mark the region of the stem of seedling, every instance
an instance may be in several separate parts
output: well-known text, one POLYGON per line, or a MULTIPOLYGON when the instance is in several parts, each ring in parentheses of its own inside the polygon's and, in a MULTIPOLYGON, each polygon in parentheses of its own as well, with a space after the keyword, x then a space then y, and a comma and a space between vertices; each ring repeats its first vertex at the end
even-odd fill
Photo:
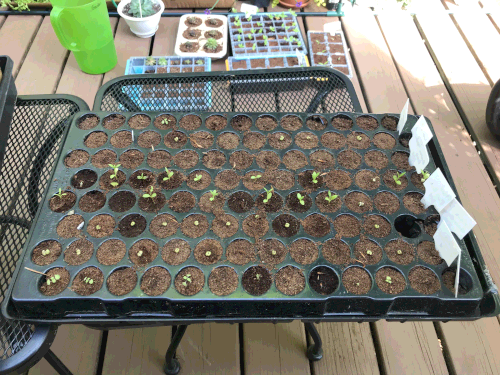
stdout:
POLYGON ((143 174, 145 173, 141 173, 141 175, 136 177, 138 178, 136 179, 142 180, 146 180, 147 178, 148 177, 143 174))
POLYGON ((297 199, 298 199, 300 204, 303 205, 305 205, 305 199, 304 201, 305 196, 303 196, 299 193, 297 193, 297 199))
POLYGON ((257 280, 260 280, 261 275, 260 274, 256 274, 255 276, 257 280))
POLYGON ((191 283, 192 282, 190 278, 191 274, 185 274, 187 275, 183 276, 183 280, 186 280, 181 284, 185 287, 187 287, 187 283, 191 283))
POLYGON ((273 193, 274 189, 272 186, 271 189, 267 190, 264 186, 264 190, 265 190, 267 194, 266 193, 266 197, 263 201, 263 203, 267 204, 271 198, 273 193))
POLYGON ((328 197, 324 197, 326 198, 324 199, 330 203, 337 198, 338 198, 338 195, 332 195, 331 191, 329 189, 328 193, 328 197))
POLYGON ((163 178, 163 181, 166 181, 170 179, 174 174, 174 172, 173 171, 169 171, 167 167, 165 167, 165 171, 167 174, 167 176, 163 178))
POLYGON ((317 178, 320 176, 321 172, 312 172, 312 182, 316 184, 317 182, 318 184, 317 178))
POLYGON ((212 196, 208 199, 211 201, 214 201, 216 196, 218 195, 217 191, 215 190, 214 190, 210 191, 210 192, 212 196))
POLYGON ((424 170, 423 169, 422 174, 423 178, 422 176, 421 181, 422 183, 426 181, 430 176, 430 173, 424 170))
POLYGON ((401 183, 400 178, 404 176, 407 173, 405 172, 401 173, 397 173, 396 175, 393 175, 393 178, 395 182, 397 185, 401 185, 401 183))
POLYGON ((143 194, 142 198, 152 198, 152 199, 156 197, 158 195, 152 191, 154 191, 154 187, 152 185, 150 188, 150 192, 148 193, 143 194))
POLYGON ((58 196, 61 200, 63 196, 67 195, 67 193, 63 193, 61 188, 60 187, 58 193, 55 194, 55 196, 58 196))

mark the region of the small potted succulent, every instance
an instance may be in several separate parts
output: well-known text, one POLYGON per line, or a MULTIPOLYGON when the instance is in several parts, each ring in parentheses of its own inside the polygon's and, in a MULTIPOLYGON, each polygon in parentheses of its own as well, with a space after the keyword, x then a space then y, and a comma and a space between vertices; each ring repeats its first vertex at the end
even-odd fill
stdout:
POLYGON ((139 37, 144 38, 148 38, 154 35, 158 27, 162 12, 164 11, 164 2, 157 0, 122 0, 118 6, 118 12, 128 25, 133 33, 139 37))

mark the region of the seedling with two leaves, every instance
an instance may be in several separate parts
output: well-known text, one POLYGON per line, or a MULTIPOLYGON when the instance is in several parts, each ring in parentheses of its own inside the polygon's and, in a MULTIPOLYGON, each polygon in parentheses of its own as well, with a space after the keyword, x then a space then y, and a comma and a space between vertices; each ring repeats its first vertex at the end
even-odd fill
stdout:
MULTIPOLYGON (((118 169, 121 165, 122 164, 115 164, 117 165, 109 164, 109 167, 113 168, 113 174, 110 175, 110 179, 117 179, 118 169)), ((119 183, 114 181, 110 183, 113 187, 115 187, 119 185, 119 183)))
POLYGON ((165 167, 165 171, 167 174, 167 176, 163 178, 163 181, 166 181, 173 177, 174 173, 174 171, 169 171, 167 167, 165 167))
POLYGON ((60 197, 58 198, 62 199, 62 197, 67 195, 67 193, 63 193, 61 188, 59 188, 58 193, 55 193, 55 196, 60 197))
POLYGON ((297 199, 298 199, 300 204, 303 205, 305 205, 305 199, 304 201, 305 196, 304 196, 299 193, 297 193, 297 199))
POLYGON ((393 178, 395 182, 397 185, 401 185, 401 180, 400 182, 401 177, 402 177, 407 173, 405 172, 401 173, 398 173, 394 175, 393 174, 393 178))
POLYGON ((211 197, 209 199, 210 201, 214 201, 216 196, 218 196, 218 192, 216 190, 212 190, 210 191, 211 197))
POLYGON ((263 201, 264 204, 267 204, 272 197, 274 190, 273 186, 272 188, 268 190, 264 187, 264 189, 266 192, 266 197, 263 201))
POLYGON ((149 198, 154 199, 157 195, 154 191, 154 187, 152 186, 151 185, 149 193, 146 193, 141 196, 144 198, 149 198))
POLYGON ((48 286, 55 283, 62 278, 61 277, 59 274, 57 274, 51 277, 46 276, 48 277, 47 278, 46 282, 48 286))
POLYGON ((183 276, 183 280, 186 280, 182 282, 182 285, 185 287, 187 287, 187 283, 191 283, 192 281, 190 277, 191 277, 191 274, 185 274, 187 275, 183 276))
POLYGON ((313 183, 317 184, 318 182, 317 178, 320 176, 321 172, 314 171, 311 176, 312 180, 313 183))
POLYGON ((337 196, 339 195, 333 195, 329 189, 328 194, 327 198, 326 196, 325 199, 326 201, 330 203, 339 197, 337 196))

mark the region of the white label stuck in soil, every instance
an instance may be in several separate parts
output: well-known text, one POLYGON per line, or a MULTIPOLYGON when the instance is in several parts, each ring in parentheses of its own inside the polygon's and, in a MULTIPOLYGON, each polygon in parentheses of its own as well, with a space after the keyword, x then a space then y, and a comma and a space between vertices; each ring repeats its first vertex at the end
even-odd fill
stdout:
POLYGON ((475 220, 471 216, 455 198, 440 212, 440 217, 442 221, 446 222, 451 231, 457 235, 462 240, 468 232, 469 233, 476 224, 475 220))
POLYGON ((405 125, 407 120, 409 103, 409 98, 408 98, 402 111, 400 115, 399 121, 397 127, 399 133, 400 135, 405 125))
POLYGON ((428 164, 430 160, 427 150, 426 144, 432 139, 432 133, 428 126, 424 117, 421 115, 417 122, 412 129, 412 137, 409 143, 410 153, 409 160, 409 164, 415 167, 418 173, 422 173, 422 171, 428 164))
POLYGON ((444 259, 449 267, 461 252, 461 250, 452 233, 449 228, 444 221, 440 221, 440 222, 434 235, 435 249, 439 252, 440 256, 444 259))
POLYGON ((240 7, 241 12, 245 13, 246 14, 255 15, 258 11, 259 10, 256 6, 245 3, 241 3, 241 9, 240 7))
POLYGON ((446 205, 448 205, 452 199, 454 199, 456 196, 447 181, 440 169, 439 168, 424 182, 425 190, 425 194, 421 201, 423 205, 427 208, 432 205, 434 206, 437 211, 442 211, 446 205))
POLYGON ((335 21, 325 24, 324 25, 324 31, 329 33, 333 35, 334 34, 341 30, 341 25, 340 21, 335 21))

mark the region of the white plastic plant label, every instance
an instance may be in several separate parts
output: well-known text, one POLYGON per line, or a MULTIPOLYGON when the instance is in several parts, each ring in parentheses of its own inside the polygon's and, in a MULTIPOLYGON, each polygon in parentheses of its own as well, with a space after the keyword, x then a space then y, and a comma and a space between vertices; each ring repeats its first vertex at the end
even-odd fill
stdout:
POLYGON ((254 15, 258 12, 259 8, 253 5, 246 3, 241 2, 241 12, 246 13, 244 14, 254 15))
POLYGON ((341 29, 341 22, 339 21, 335 21, 328 23, 324 24, 324 32, 326 32, 332 34, 332 35, 340 31, 341 29))
POLYGON ((444 208, 444 207, 450 203, 456 196, 447 181, 440 169, 439 168, 424 182, 425 190, 425 194, 421 201, 423 205, 427 208, 432 204, 440 213, 444 208))
POLYGON ((463 239, 467 233, 469 233, 476 224, 475 220, 471 216, 455 198, 440 212, 440 219, 445 222, 452 232, 456 234, 458 238, 463 239))
POLYGON ((440 221, 437 227, 437 229, 433 237, 434 239, 436 249, 449 267, 453 262, 460 254, 461 250, 451 231, 447 225, 444 221, 440 221))
POLYGON ((296 52, 296 56, 298 60, 299 66, 303 67, 307 67, 306 66, 305 54, 300 51, 297 49, 294 51, 296 52))
POLYGON ((397 127, 399 133, 400 135, 406 123, 408 114, 409 102, 409 97, 400 115, 399 121, 397 127))
POLYGON ((428 142, 432 139, 432 133, 423 116, 421 116, 417 122, 413 127, 411 131, 412 133, 412 137, 409 143, 410 153, 409 160, 409 164, 415 167, 418 173, 422 173, 422 170, 427 166, 430 161, 426 146, 428 142))

